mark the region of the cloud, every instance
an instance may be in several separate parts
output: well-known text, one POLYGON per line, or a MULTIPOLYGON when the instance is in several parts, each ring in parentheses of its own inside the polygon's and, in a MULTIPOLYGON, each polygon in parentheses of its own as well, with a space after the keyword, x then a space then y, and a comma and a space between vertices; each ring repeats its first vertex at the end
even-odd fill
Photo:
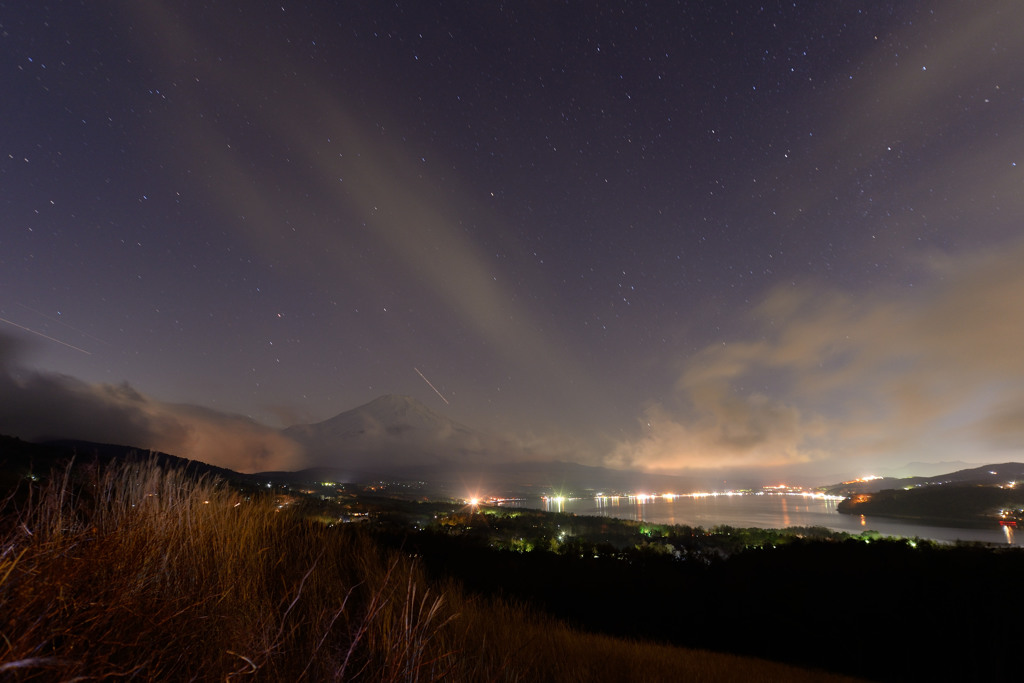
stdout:
POLYGON ((691 417, 679 417, 660 403, 653 403, 645 409, 642 421, 645 433, 640 439, 619 443, 605 463, 613 467, 679 471, 773 466, 808 461, 812 455, 801 450, 801 440, 813 429, 795 407, 756 393, 748 397, 722 396, 710 400, 706 398, 693 404, 691 417))
POLYGON ((190 79, 198 67, 211 102, 197 102, 189 132, 175 141, 189 167, 201 158, 218 179, 211 201, 228 217, 247 216, 246 220, 226 222, 256 251, 300 278, 315 278, 313 285, 326 290, 396 291, 409 308, 440 311, 419 320, 419 333, 412 339, 404 326, 391 329, 393 339, 408 339, 408 350, 448 344, 466 332, 507 361, 536 376, 561 379, 548 384, 556 389, 590 381, 574 356, 524 294, 524 283, 496 271, 491 241, 514 259, 533 260, 515 230, 493 219, 487 224, 488 247, 482 246, 465 225, 467 217, 489 209, 477 192, 449 176, 444 147, 411 153, 405 137, 390 132, 384 105, 369 100, 357 104, 326 81, 311 80, 285 92, 268 107, 265 96, 266 82, 293 83, 292 73, 299 68, 285 50, 266 60, 266 44, 256 57, 272 66, 255 83, 249 73, 221 62, 209 70, 191 63, 190 55, 220 43, 221 36, 195 17, 177 10, 175 3, 157 2, 132 7, 133 17, 156 38, 142 48, 172 80, 183 77, 178 67, 188 63, 190 79), (217 108, 227 101, 248 111, 255 127, 280 144, 280 155, 302 161, 289 166, 288 174, 256 167, 225 143, 233 135, 202 114, 202 107, 217 108), (314 214, 331 218, 305 220, 301 240, 281 241, 279 227, 294 222, 291 207, 320 203, 314 214), (324 122, 343 154, 324 154, 324 122), (449 190, 438 192, 437 181, 442 175, 449 190))
POLYGON ((997 448, 1021 451, 1024 447, 1024 391, 1022 393, 1002 403, 971 427, 973 432, 981 439, 997 448))
POLYGON ((859 295, 830 289, 780 288, 770 293, 752 313, 748 339, 709 347, 687 359, 672 400, 648 405, 640 421, 643 435, 617 443, 608 463, 678 471, 693 468, 819 463, 840 458, 873 458, 879 463, 952 456, 967 460, 1002 457, 998 450, 1024 445, 1024 306, 1024 242, 956 258, 931 255, 927 285, 913 289, 877 291, 859 295))
POLYGON ((8 337, 0 335, 0 433, 35 441, 63 438, 128 445, 165 452, 244 472, 297 469, 304 464, 300 446, 276 431, 242 416, 226 414, 193 405, 165 403, 145 396, 127 384, 92 384, 64 375, 20 369, 13 363, 21 348, 8 337))

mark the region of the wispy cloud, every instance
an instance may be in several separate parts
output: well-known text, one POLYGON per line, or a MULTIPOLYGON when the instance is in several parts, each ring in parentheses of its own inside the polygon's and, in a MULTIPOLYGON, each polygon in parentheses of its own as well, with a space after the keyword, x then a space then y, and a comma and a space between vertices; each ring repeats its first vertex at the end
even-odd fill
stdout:
MULTIPOLYGON (((315 277, 314 286, 331 291, 355 289, 394 293, 406 308, 420 307, 438 312, 427 317, 408 349, 445 345, 469 332, 479 343, 522 371, 560 380, 549 382, 554 389, 588 381, 568 347, 529 303, 521 282, 499 276, 491 250, 482 248, 465 227, 462 215, 479 213, 486 199, 450 181, 455 191, 439 193, 434 175, 451 166, 443 147, 411 153, 404 137, 392 133, 382 117, 369 116, 377 103, 354 104, 327 81, 311 80, 276 100, 272 108, 265 104, 265 74, 255 81, 250 71, 219 64, 202 74, 204 82, 217 83, 208 96, 245 104, 255 124, 281 145, 281 154, 302 160, 288 178, 266 174, 224 143, 232 136, 212 122, 193 125, 179 142, 190 165, 201 157, 219 179, 212 199, 226 216, 246 216, 245 221, 227 223, 245 243, 299 278, 315 277), (311 193, 320 200, 319 213, 330 218, 307 221, 292 240, 281 240, 280 226, 291 223, 290 207, 311 203, 311 193), (344 155, 327 155, 321 131, 326 121, 344 155), (273 199, 260 188, 275 188, 273 199), (378 254, 379 259, 362 259, 366 253, 378 254), (395 270, 379 268, 382 259, 395 270)), ((159 66, 186 64, 201 45, 222 40, 195 18, 175 11, 173 3, 156 2, 135 9, 137 20, 149 24, 162 41, 145 47, 159 66)), ((486 233, 514 256, 528 261, 527 251, 512 228, 492 219, 486 233)), ((286 50, 271 60, 284 75, 303 70, 286 50)), ((409 338, 407 326, 397 324, 390 334, 392 340, 409 338)), ((199 110, 193 120, 204 121, 199 110)), ((181 77, 172 67, 171 77, 181 77)))
POLYGON ((896 463, 936 455, 971 460, 1004 457, 1006 449, 1024 446, 1024 268, 1024 243, 1007 248, 958 258, 932 257, 925 286, 857 295, 828 289, 781 288, 770 293, 751 315, 749 336, 732 343, 709 347, 688 359, 676 387, 675 401, 650 404, 641 419, 644 436, 619 442, 607 462, 672 470, 695 468, 801 464, 847 458, 896 463))

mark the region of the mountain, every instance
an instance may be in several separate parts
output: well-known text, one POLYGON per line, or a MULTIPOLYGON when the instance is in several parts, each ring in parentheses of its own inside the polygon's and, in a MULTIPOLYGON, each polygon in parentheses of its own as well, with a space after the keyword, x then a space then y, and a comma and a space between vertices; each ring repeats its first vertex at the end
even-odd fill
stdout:
POLYGON ((461 463, 479 463, 500 457, 513 446, 497 438, 469 428, 435 412, 409 396, 384 395, 364 405, 318 423, 290 426, 282 433, 303 447, 310 462, 317 466, 386 473, 461 463))
POLYGON ((623 471, 553 460, 543 453, 531 452, 510 441, 472 429, 435 412, 410 397, 387 395, 316 424, 295 425, 282 431, 284 435, 300 444, 305 450, 311 469, 293 473, 271 473, 278 478, 292 481, 327 479, 342 481, 370 481, 380 478, 428 481, 432 486, 461 495, 468 491, 521 492, 537 490, 575 492, 602 490, 609 491, 641 490, 678 491, 706 488, 708 483, 673 476, 623 471))
POLYGON ((978 463, 971 463, 960 461, 948 461, 929 463, 916 461, 897 468, 886 469, 878 473, 889 478, 925 477, 936 476, 961 470, 977 467, 978 463))
POLYGON ((992 464, 949 472, 935 476, 927 477, 922 476, 899 478, 887 477, 869 480, 846 482, 825 487, 828 493, 846 495, 876 493, 883 490, 927 487, 947 484, 995 486, 1009 484, 1016 481, 1024 481, 1024 464, 1012 462, 997 464, 992 464))
POLYGON ((838 505, 837 510, 842 513, 911 519, 922 523, 969 527, 991 527, 1000 522, 1014 526, 1024 521, 1024 487, 1018 487, 1017 482, 1024 481, 1024 464, 1012 462, 965 469, 935 477, 894 480, 899 486, 887 485, 878 490, 859 490, 838 505))

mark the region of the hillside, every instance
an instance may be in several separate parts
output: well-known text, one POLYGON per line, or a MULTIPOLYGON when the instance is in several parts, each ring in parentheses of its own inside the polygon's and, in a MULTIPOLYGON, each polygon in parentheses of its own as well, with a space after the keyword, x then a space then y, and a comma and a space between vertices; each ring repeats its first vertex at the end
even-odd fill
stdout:
POLYGON ((588 681, 601 680, 852 681, 843 676, 758 659, 585 632, 517 602, 471 594, 450 579, 426 577, 419 560, 380 545, 359 525, 327 525, 312 520, 274 495, 242 496, 232 489, 153 462, 80 467, 40 484, 27 480, 34 491, 27 506, 0 505, 0 604, 4 609, 0 655, 0 674, 13 681, 108 679, 224 681, 243 676, 248 680, 476 681, 481 680, 588 681))
POLYGON ((47 475, 56 467, 62 467, 72 459, 76 464, 106 466, 118 463, 155 463, 163 467, 179 469, 191 476, 215 477, 242 487, 255 487, 259 479, 254 476, 165 453, 121 445, 97 443, 67 439, 42 443, 27 442, 12 436, 0 435, 0 490, 7 491, 16 488, 20 482, 33 475, 37 477, 47 475))
POLYGON ((873 493, 857 494, 839 503, 838 512, 849 514, 892 517, 939 525, 970 527, 990 527, 1000 522, 1024 522, 1024 488, 1013 488, 990 485, 949 483, 942 485, 921 486, 908 489, 888 489, 873 493))
POLYGON ((856 494, 871 493, 889 489, 909 489, 914 487, 935 486, 949 484, 971 485, 1006 486, 1016 481, 1024 481, 1024 464, 1015 462, 991 464, 951 471, 932 476, 916 476, 899 478, 883 477, 853 480, 822 487, 822 491, 830 494, 851 496, 856 494))
POLYGON ((847 482, 822 488, 826 493, 849 496, 836 507, 840 513, 898 518, 926 524, 971 528, 991 527, 1001 522, 1008 523, 1024 522, 1024 488, 1018 487, 1017 482, 1024 481, 1024 463, 1009 462, 963 469, 931 477, 913 477, 900 479, 880 478, 847 482))

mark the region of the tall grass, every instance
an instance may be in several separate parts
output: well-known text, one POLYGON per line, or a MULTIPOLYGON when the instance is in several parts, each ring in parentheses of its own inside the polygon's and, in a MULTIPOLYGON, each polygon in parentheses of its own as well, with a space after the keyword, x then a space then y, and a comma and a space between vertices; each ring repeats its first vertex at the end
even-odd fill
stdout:
POLYGON ((194 477, 148 462, 63 469, 16 505, 11 497, 0 512, 0 677, 16 681, 133 679, 138 680, 316 681, 337 680, 397 681, 632 680, 827 680, 827 675, 753 660, 581 634, 519 606, 465 595, 456 585, 428 583, 412 559, 380 549, 369 536, 350 526, 331 528, 278 507, 270 497, 249 500, 217 481, 194 477))
POLYGON ((447 657, 430 647, 434 632, 428 628, 440 610, 417 587, 422 581, 407 560, 383 555, 361 534, 337 533, 278 508, 271 499, 247 501, 223 485, 145 463, 79 472, 70 468, 32 495, 21 511, 6 510, 8 532, 0 542, 0 603, 4 608, 0 649, 0 672, 47 678, 134 676, 145 679, 200 680, 254 676, 270 680, 344 678, 387 672, 390 680, 429 679, 447 657))

